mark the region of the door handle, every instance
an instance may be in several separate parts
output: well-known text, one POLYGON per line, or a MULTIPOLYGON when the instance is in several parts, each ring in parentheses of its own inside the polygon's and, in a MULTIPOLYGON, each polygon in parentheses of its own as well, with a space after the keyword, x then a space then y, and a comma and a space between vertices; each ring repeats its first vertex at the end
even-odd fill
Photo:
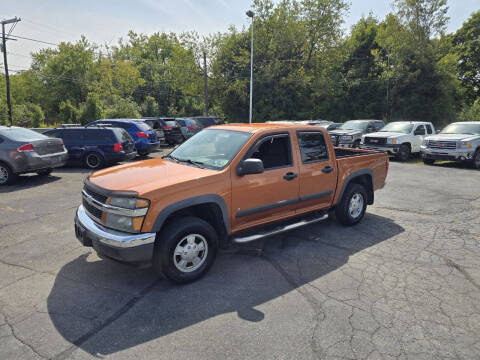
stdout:
POLYGON ((285 180, 290 181, 297 177, 298 175, 298 174, 291 172, 287 172, 289 173, 286 173, 283 177, 285 180))
POLYGON ((334 169, 332 166, 325 166, 322 170, 323 173, 329 173, 335 170, 334 169))

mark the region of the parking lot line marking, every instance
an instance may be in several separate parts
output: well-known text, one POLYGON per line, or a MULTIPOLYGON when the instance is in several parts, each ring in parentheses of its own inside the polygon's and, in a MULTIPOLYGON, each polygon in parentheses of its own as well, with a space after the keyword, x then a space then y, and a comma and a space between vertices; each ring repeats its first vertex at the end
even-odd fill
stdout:
POLYGON ((15 209, 9 206, 0 206, 0 210, 10 211, 11 212, 24 213, 24 210, 22 209, 15 209))

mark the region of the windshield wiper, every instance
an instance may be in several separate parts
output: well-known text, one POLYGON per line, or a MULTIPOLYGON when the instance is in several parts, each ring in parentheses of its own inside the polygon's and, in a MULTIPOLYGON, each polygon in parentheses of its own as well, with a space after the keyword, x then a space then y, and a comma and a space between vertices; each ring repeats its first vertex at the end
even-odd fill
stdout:
POLYGON ((161 158, 166 159, 168 159, 169 158, 175 161, 175 162, 179 162, 179 159, 169 154, 170 155, 167 155, 161 158))
POLYGON ((175 158, 177 161, 182 162, 188 163, 194 165, 201 167, 203 167, 204 163, 199 161, 195 161, 191 159, 185 159, 175 158))

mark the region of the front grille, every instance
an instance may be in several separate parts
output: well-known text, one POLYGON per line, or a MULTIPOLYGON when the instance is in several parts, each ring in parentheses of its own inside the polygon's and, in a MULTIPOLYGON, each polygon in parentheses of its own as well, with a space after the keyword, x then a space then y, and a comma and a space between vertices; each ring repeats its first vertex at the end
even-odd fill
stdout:
POLYGON ((365 144, 376 145, 385 145, 387 140, 386 138, 370 137, 365 137, 365 144))
POLYGON ((87 212, 96 218, 100 220, 101 220, 102 216, 102 211, 91 205, 84 199, 83 200, 83 205, 87 212))
POLYGON ((104 204, 105 204, 107 200, 107 196, 97 193, 85 186, 83 190, 89 195, 96 200, 104 204))
POLYGON ((428 143, 428 148, 438 149, 442 149, 449 150, 456 149, 456 142, 454 141, 441 141, 429 140, 428 143))

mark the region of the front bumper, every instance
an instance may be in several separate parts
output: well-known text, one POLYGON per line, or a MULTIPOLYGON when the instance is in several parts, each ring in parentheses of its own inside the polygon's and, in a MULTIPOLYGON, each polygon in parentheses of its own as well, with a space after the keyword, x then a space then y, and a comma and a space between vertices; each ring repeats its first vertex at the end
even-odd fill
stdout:
POLYGON ((84 246, 93 247, 98 254, 107 257, 126 262, 137 263, 152 262, 153 251, 156 233, 147 233, 131 234, 109 229, 93 221, 88 215, 82 204, 77 210, 75 221, 75 233, 77 238, 84 246))
POLYGON ((57 153, 45 155, 40 155, 34 151, 27 151, 20 154, 14 162, 15 169, 15 173, 19 174, 33 172, 45 169, 54 168, 60 167, 65 165, 68 159, 68 152, 67 150, 57 153))
POLYGON ((422 158, 432 160, 438 160, 461 161, 472 161, 474 154, 475 150, 473 149, 469 151, 466 149, 451 149, 447 150, 439 149, 435 149, 429 148, 422 146, 421 149, 421 154, 422 158))
POLYGON ((360 147, 361 149, 374 150, 382 151, 393 155, 398 153, 400 148, 400 144, 385 144, 380 146, 368 144, 361 144, 360 147))

